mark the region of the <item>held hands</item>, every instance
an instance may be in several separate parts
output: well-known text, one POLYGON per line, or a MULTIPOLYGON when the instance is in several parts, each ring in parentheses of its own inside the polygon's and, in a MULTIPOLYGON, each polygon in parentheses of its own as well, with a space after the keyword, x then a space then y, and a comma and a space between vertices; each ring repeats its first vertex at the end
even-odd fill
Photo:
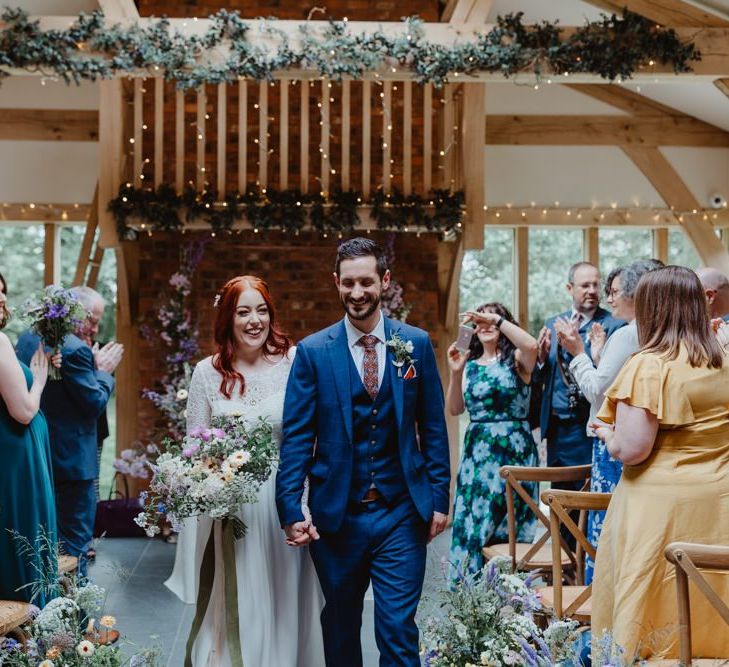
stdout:
POLYGON ((554 325, 557 336, 558 343, 572 356, 576 356, 584 351, 584 344, 580 336, 578 328, 575 324, 564 318, 556 318, 554 325))
POLYGON ((542 327, 539 334, 537 342, 538 344, 538 363, 541 364, 545 363, 551 348, 551 330, 546 327, 542 327))
POLYGON ((448 364, 451 372, 455 373, 462 372, 470 355, 470 351, 468 350, 462 353, 456 348, 456 344, 454 341, 449 347, 447 352, 448 358, 448 364))
POLYGON ((429 531, 428 542, 430 542, 438 535, 444 531, 447 521, 447 515, 439 512, 434 512, 430 522, 429 531))
POLYGON ((319 533, 309 518, 305 520, 284 526, 284 530, 286 535, 286 544, 290 546, 300 547, 308 545, 311 541, 320 539, 319 533))
POLYGON ((123 345, 112 341, 100 348, 96 343, 92 349, 94 357, 95 364, 98 369, 112 374, 121 361, 123 354, 123 345))

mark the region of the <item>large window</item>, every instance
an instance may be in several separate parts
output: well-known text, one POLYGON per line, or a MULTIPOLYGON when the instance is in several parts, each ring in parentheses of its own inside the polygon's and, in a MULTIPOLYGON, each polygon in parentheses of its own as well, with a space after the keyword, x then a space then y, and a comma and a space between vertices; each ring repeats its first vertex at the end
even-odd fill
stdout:
POLYGON ((652 257, 653 251, 651 230, 647 229, 633 228, 620 229, 612 228, 599 229, 599 243, 600 269, 603 279, 616 267, 625 265, 637 259, 648 259, 652 257))
POLYGON ((669 264, 673 264, 695 269, 702 265, 701 260, 695 250, 690 240, 682 229, 671 229, 669 232, 669 264))
POLYGON ((511 309, 513 301, 513 256, 514 234, 512 229, 487 229, 484 235, 484 250, 470 250, 465 252, 462 269, 460 285, 460 310, 473 309, 484 302, 499 301, 511 309))

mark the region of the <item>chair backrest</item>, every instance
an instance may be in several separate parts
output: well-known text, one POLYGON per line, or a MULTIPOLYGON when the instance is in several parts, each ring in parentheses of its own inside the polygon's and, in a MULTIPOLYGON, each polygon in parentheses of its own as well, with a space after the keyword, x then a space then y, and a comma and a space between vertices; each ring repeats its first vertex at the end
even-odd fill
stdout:
MULTIPOLYGON (((588 511, 596 511, 607 510, 612 494, 583 491, 574 491, 551 489, 541 493, 542 501, 550 507, 550 531, 552 546, 552 572, 554 595, 554 612, 559 618, 572 616, 591 596, 591 584, 565 609, 562 605, 562 583, 563 577, 560 547, 561 539, 561 525, 563 525, 576 540, 576 548, 573 554, 578 563, 581 564, 585 554, 589 554, 594 560, 596 556, 596 550, 589 541, 585 533, 588 511), (576 524, 570 515, 570 511, 579 511, 579 518, 576 524)), ((578 572, 582 572, 582 568, 578 566, 578 572)), ((581 584, 579 577, 576 583, 581 584)))
POLYGON ((709 570, 721 570, 729 572, 729 546, 715 546, 691 543, 673 542, 666 547, 665 556, 675 567, 677 591, 680 649, 680 664, 690 665, 692 656, 689 588, 688 584, 690 579, 719 614, 729 627, 729 606, 721 599, 704 578, 698 568, 709 570))
MULTIPOLYGON (((512 567, 515 571, 523 569, 537 553, 549 538, 550 523, 548 518, 541 510, 538 504, 523 486, 522 482, 532 482, 538 484, 542 482, 577 482, 582 481, 588 486, 592 469, 590 465, 562 467, 536 467, 502 466, 499 473, 506 483, 506 489, 507 517, 510 555, 512 559, 512 567), (517 562, 516 557, 517 530, 515 513, 514 492, 520 497, 547 530, 517 562)), ((565 548, 568 555, 571 551, 564 539, 559 540, 565 548)), ((572 565, 576 566, 574 559, 572 565)))

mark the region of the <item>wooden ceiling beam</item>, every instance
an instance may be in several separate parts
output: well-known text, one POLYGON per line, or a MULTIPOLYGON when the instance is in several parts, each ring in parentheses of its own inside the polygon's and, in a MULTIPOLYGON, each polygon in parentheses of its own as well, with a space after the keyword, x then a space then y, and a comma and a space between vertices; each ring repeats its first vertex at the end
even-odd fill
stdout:
POLYGON ((662 104, 619 85, 613 84, 562 84, 569 88, 635 116, 647 115, 652 116, 661 114, 674 116, 684 114, 678 110, 662 104))
POLYGON ((596 146, 632 145, 651 146, 729 147, 729 132, 688 116, 671 116, 665 115, 630 117, 619 116, 527 115, 488 115, 486 121, 486 145, 577 146, 591 145, 596 146))
POLYGON ((611 13, 622 14, 624 8, 662 25, 677 25, 689 27, 729 27, 729 21, 726 17, 698 5, 680 0, 584 0, 590 4, 611 13))
POLYGON ((720 91, 729 99, 729 78, 722 78, 720 79, 716 79, 714 82, 715 87, 720 91))
POLYGON ((100 8, 102 9, 106 17, 113 19, 130 19, 134 20, 139 19, 139 12, 133 0, 98 0, 100 8))
POLYGON ((94 110, 19 109, 5 108, 0 110, 0 140, 68 141, 98 141, 98 112, 94 110))
POLYGON ((1 203, 0 208, 0 221, 17 222, 56 222, 72 224, 85 222, 89 216, 91 204, 87 203, 80 204, 36 203, 1 203))
POLYGON ((447 3, 441 16, 441 21, 453 23, 485 23, 493 4, 493 0, 449 0, 447 3))

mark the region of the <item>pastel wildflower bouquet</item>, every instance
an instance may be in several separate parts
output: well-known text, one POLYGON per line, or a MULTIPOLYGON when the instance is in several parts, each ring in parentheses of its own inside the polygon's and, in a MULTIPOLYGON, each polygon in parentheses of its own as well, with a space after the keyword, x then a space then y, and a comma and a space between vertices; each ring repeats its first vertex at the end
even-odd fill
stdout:
POLYGON ((425 620, 422 638, 425 667, 466 667, 511 665, 529 667, 548 667, 574 657, 570 652, 575 639, 576 622, 555 621, 545 630, 541 630, 534 621, 534 614, 541 610, 541 604, 531 576, 511 572, 511 558, 497 557, 490 560, 483 570, 469 574, 465 567, 459 570, 458 580, 453 587, 440 592, 438 606, 425 620))
MULTIPOLYGON (((25 301, 22 308, 22 318, 28 325, 32 332, 40 337, 44 345, 52 349, 55 354, 59 352, 63 341, 66 336, 77 331, 79 327, 88 317, 86 309, 72 292, 57 285, 49 285, 40 294, 25 301)), ((61 379, 61 371, 51 364, 49 368, 49 378, 55 380, 61 379)))
POLYGON ((168 439, 164 442, 164 452, 151 467, 153 475, 149 490, 139 496, 144 509, 134 520, 152 537, 160 532, 159 524, 162 519, 168 520, 175 531, 180 531, 182 519, 206 514, 214 519, 231 521, 237 538, 245 535, 245 526, 237 515, 242 504, 257 502, 259 488, 271 475, 278 461, 278 449, 273 437, 271 425, 263 418, 252 423, 241 416, 214 417, 210 428, 195 428, 179 442, 168 439))
POLYGON ((150 443, 146 445, 136 442, 132 448, 125 449, 120 452, 120 456, 113 461, 113 467, 115 471, 133 478, 148 479, 151 475, 149 463, 154 463, 161 452, 155 443, 150 443))

